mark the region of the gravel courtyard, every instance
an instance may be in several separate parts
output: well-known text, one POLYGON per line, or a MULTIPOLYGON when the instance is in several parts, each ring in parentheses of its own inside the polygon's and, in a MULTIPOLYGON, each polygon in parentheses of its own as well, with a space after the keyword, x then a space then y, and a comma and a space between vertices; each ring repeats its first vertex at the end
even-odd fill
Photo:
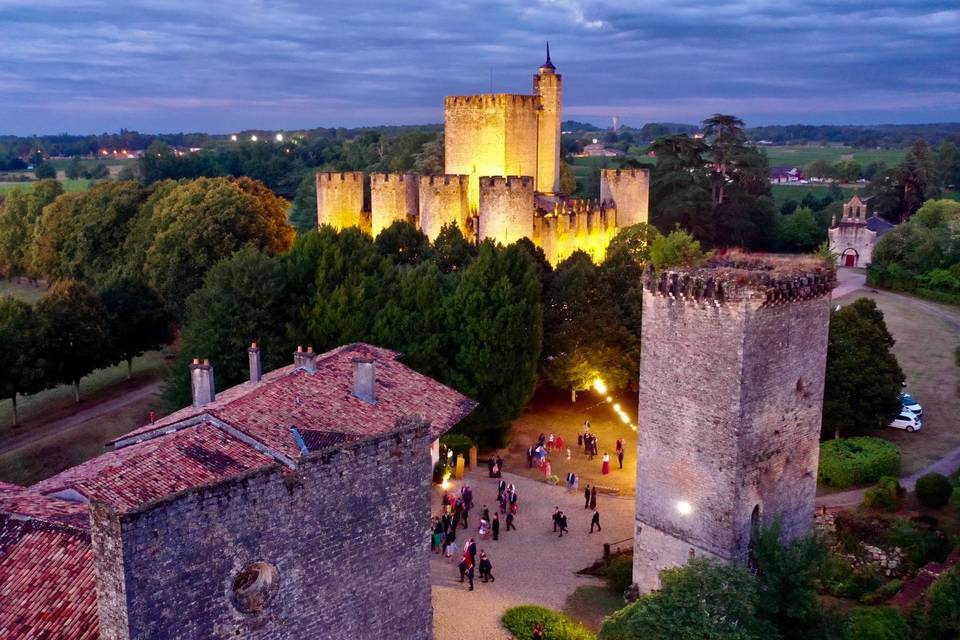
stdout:
MULTIPOLYGON (((517 486, 519 510, 515 523, 517 530, 506 532, 502 522, 499 541, 477 538, 480 511, 485 503, 494 513, 496 506, 497 480, 488 478, 486 467, 475 471, 468 471, 463 480, 473 488, 475 507, 470 513, 468 529, 459 528, 457 536, 458 553, 448 560, 434 554, 431 559, 435 639, 440 640, 486 640, 512 637, 500 626, 500 618, 508 607, 523 604, 534 604, 561 610, 566 599, 579 585, 603 584, 597 579, 575 574, 602 556, 603 542, 618 543, 633 536, 633 498, 598 495, 598 504, 603 530, 589 535, 591 511, 584 509, 582 492, 569 493, 563 488, 506 472, 502 479, 517 486), (462 555, 463 543, 472 536, 478 540, 478 551, 485 550, 490 558, 496 583, 483 584, 476 576, 474 592, 468 591, 466 582, 460 584, 457 563, 462 555), (568 515, 569 533, 560 538, 552 530, 552 512, 557 505, 568 515)), ((443 491, 436 487, 433 498, 433 513, 438 514, 443 491)), ((459 492, 460 483, 453 481, 449 492, 459 492)))

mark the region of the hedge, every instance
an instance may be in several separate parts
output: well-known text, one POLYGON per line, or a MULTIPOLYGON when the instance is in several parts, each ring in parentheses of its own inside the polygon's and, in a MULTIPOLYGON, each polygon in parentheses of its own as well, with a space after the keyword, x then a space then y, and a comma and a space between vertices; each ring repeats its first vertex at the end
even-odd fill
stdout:
POLYGON ((615 556, 607 568, 606 573, 609 585, 612 591, 618 594, 622 594, 633 582, 632 572, 633 564, 633 559, 632 555, 626 554, 615 556))
POLYGON ((542 623, 544 627, 544 640, 595 640, 595 635, 585 627, 571 620, 563 614, 549 609, 537 606, 525 605, 510 608, 504 614, 502 620, 503 624, 513 635, 518 640, 532 640, 534 627, 538 623, 542 623))
POLYGON ((925 618, 925 628, 926 638, 957 638, 960 634, 960 567, 955 566, 940 576, 932 585, 926 595, 927 606, 925 618))
POLYGON ((951 481, 944 475, 937 473, 930 473, 923 476, 916 481, 915 492, 918 499, 923 505, 929 508, 938 509, 944 506, 949 502, 953 488, 951 481))
POLYGON ((850 637, 859 640, 908 640, 911 631, 907 622, 896 608, 887 606, 879 607, 858 607, 853 609, 850 616, 850 637))
POLYGON ((883 476, 875 486, 866 490, 864 496, 864 506, 877 509, 883 511, 896 511, 898 504, 898 499, 903 491, 896 478, 888 476, 883 476))
POLYGON ((890 442, 874 437, 856 437, 830 440, 821 444, 818 474, 818 483, 841 489, 846 487, 874 482, 885 476, 898 477, 900 470, 900 456, 898 448, 890 442))

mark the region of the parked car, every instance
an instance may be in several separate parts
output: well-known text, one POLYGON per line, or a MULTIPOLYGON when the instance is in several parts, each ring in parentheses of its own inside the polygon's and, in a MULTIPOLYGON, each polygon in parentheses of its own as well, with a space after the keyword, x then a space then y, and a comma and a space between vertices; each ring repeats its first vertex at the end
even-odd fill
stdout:
POLYGON ((902 429, 911 432, 919 431, 922 426, 922 422, 919 416, 916 415, 911 411, 903 409, 897 418, 896 418, 887 426, 894 428, 902 429))
POLYGON ((918 418, 922 417, 923 411, 922 406, 908 393, 902 393, 898 395, 903 408, 908 410, 915 414, 918 418))

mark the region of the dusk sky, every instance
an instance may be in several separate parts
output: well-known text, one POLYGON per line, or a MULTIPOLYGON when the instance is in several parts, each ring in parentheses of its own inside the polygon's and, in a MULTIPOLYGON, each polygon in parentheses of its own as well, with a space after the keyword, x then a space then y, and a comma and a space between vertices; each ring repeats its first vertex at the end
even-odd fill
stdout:
POLYGON ((0 134, 85 133, 134 129, 146 132, 204 131, 222 133, 251 128, 276 129, 441 122, 443 95, 488 92, 500 92, 530 93, 530 77, 544 58, 544 42, 550 39, 553 61, 565 79, 564 117, 607 125, 614 114, 633 126, 650 121, 696 122, 715 112, 733 113, 749 124, 943 122, 960 120, 960 0, 700 1, 674 0, 518 0, 483 2, 452 0, 297 2, 279 0, 223 2, 216 0, 0 0, 0 134))

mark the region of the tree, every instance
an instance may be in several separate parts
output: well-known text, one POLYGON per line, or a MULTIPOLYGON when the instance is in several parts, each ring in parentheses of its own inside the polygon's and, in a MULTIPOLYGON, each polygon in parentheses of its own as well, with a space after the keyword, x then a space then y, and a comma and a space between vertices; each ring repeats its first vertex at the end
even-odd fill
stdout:
POLYGON ((55 284, 36 306, 43 352, 48 374, 54 382, 73 385, 76 403, 80 402, 79 382, 82 377, 95 370, 110 364, 110 336, 106 312, 100 299, 83 284, 75 281, 64 281, 55 284))
POLYGON ((459 228, 454 222, 443 225, 437 237, 433 243, 433 259, 439 269, 444 273, 448 273, 462 271, 477 254, 476 246, 468 242, 459 228))
POLYGON ((5 267, 9 275, 18 275, 30 272, 30 246, 37 221, 42 214, 43 208, 54 201, 64 191, 58 181, 44 180, 35 184, 31 193, 15 187, 0 206, 0 265, 5 267))
POLYGON ((457 328, 458 346, 446 382, 478 401, 481 405, 459 427, 478 436, 492 430, 496 431, 520 414, 533 392, 537 378, 537 364, 542 346, 543 310, 540 301, 541 288, 534 261, 527 252, 514 244, 502 250, 488 241, 481 245, 478 257, 463 273, 449 301, 449 326, 457 328))
POLYGON ((32 307, 26 303, 8 296, 0 297, 0 361, 3 365, 0 369, 0 398, 12 400, 12 426, 18 427, 17 395, 33 393, 43 388, 45 380, 42 375, 44 363, 39 354, 40 343, 39 326, 32 307))
POLYGON ((936 157, 937 173, 941 183, 944 188, 957 188, 960 184, 960 151, 952 141, 946 140, 940 144, 936 157))
POLYGON ((295 229, 297 233, 303 233, 317 227, 316 173, 315 169, 311 169, 306 171, 297 189, 296 194, 291 204, 289 212, 289 222, 295 229))
POLYGON ((77 192, 63 193, 53 202, 44 208, 31 233, 32 238, 29 248, 28 269, 31 274, 44 276, 51 280, 63 279, 61 266, 62 248, 69 222, 84 194, 77 192))
POLYGON ((440 175, 444 173, 444 136, 441 134, 435 138, 423 144, 419 153, 414 156, 413 161, 412 170, 419 175, 440 175))
POLYGON ((428 238, 419 230, 407 221, 397 220, 379 233, 374 242, 374 246, 380 254, 391 259, 396 264, 403 264, 414 265, 422 263, 429 258, 431 249, 428 238))
POLYGON ((724 204, 728 181, 746 139, 743 128, 745 123, 733 115, 715 114, 703 121, 703 132, 710 146, 710 152, 713 162, 712 166, 713 176, 712 198, 714 206, 724 204))
POLYGON ((550 277, 544 295, 542 371, 553 386, 570 389, 572 400, 576 400, 576 392, 590 387, 597 378, 603 379, 611 388, 621 388, 635 376, 639 344, 631 333, 621 323, 617 307, 613 302, 599 268, 593 264, 588 254, 579 250, 559 264, 550 277))
POLYGON ((215 263, 247 245, 271 254, 283 251, 290 247, 295 234, 286 221, 286 204, 263 186, 249 179, 201 178, 175 186, 155 203, 150 224, 156 231, 147 251, 143 270, 149 285, 159 293, 167 306, 177 315, 182 313, 185 299, 201 285, 204 276, 215 263))
POLYGON ((800 207, 793 213, 789 215, 780 215, 777 227, 777 245, 779 250, 786 252, 804 253, 813 251, 823 240, 817 221, 812 211, 805 207, 800 207))
POLYGON ((825 383, 823 417, 823 437, 846 437, 884 426, 898 414, 900 407, 899 395, 904 377, 891 348, 895 342, 886 327, 882 313, 871 299, 861 298, 831 315, 825 383))
POLYGON ((565 195, 571 195, 575 193, 577 189, 577 180, 572 168, 567 162, 561 160, 560 167, 559 192, 565 195))
POLYGON ((98 162, 90 169, 83 174, 85 178, 96 180, 109 178, 110 174, 109 169, 105 164, 98 162))
POLYGON ((809 178, 832 179, 836 178, 835 166, 825 159, 818 159, 805 167, 803 174, 809 178))
POLYGON ((79 157, 73 156, 65 169, 65 176, 67 179, 74 180, 81 178, 84 173, 84 167, 79 157))
POLYGON ((702 250, 699 242, 690 233, 678 228, 667 235, 654 239, 649 248, 650 260, 656 268, 660 270, 681 267, 689 268, 696 267, 708 257, 702 250))
POLYGON ((776 637, 775 629, 757 616, 761 598, 755 580, 746 569, 701 558, 693 558, 683 567, 661 571, 661 590, 644 596, 605 619, 597 636, 598 640, 676 640, 682 638, 696 638, 700 640, 757 640, 776 637))
POLYGON ((662 232, 667 232, 679 225, 706 243, 712 240, 714 223, 712 215, 710 176, 706 168, 706 158, 707 147, 703 140, 691 138, 685 135, 674 135, 656 140, 650 147, 657 157, 657 163, 652 172, 650 189, 651 221, 662 232))
POLYGON ((955 638, 960 636, 960 567, 954 566, 937 578, 928 591, 926 597, 926 609, 922 612, 923 626, 923 637, 931 640, 945 638, 955 638))
POLYGON ((100 297, 105 309, 110 336, 114 362, 126 361, 127 367, 127 379, 132 379, 132 360, 147 351, 158 349, 172 341, 174 337, 172 321, 157 293, 142 282, 128 276, 114 276, 100 289, 100 297))
POLYGON ((663 236, 656 227, 646 223, 640 223, 622 228, 610 242, 607 248, 608 253, 615 252, 619 248, 623 248, 639 263, 649 262, 649 254, 651 243, 663 236))
POLYGON ((192 357, 209 358, 216 368, 218 387, 227 388, 248 379, 248 362, 246 350, 253 341, 261 347, 265 371, 288 363, 296 342, 285 336, 285 328, 293 311, 285 295, 282 266, 278 260, 247 246, 213 266, 202 286, 189 297, 181 337, 182 342, 172 380, 165 393, 166 403, 173 408, 190 403, 190 385, 188 365, 192 357))
POLYGON ((48 162, 40 162, 39 164, 35 164, 35 176, 38 180, 51 179, 57 179, 56 171, 53 165, 48 162))

